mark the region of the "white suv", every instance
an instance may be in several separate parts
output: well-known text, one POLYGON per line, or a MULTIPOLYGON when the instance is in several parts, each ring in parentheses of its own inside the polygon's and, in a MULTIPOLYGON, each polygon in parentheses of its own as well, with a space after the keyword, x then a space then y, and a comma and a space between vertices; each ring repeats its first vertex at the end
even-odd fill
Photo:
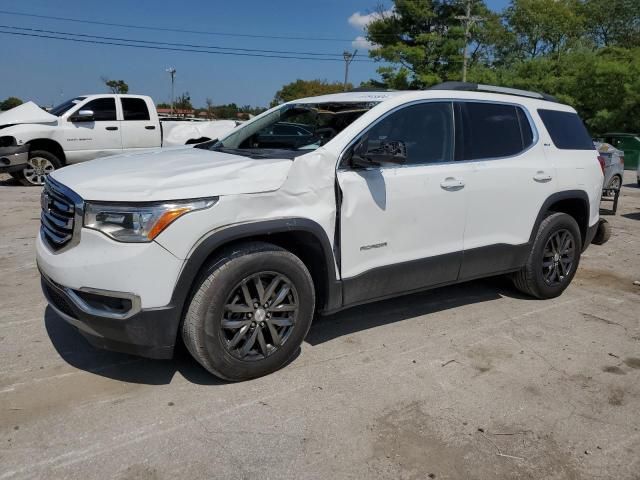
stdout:
POLYGON ((596 234, 603 174, 594 145, 574 109, 542 94, 455 82, 420 92, 353 92, 302 99, 273 108, 218 141, 179 150, 106 158, 64 168, 49 175, 42 197, 42 224, 36 250, 44 292, 52 309, 79 329, 95 346, 155 358, 170 358, 180 334, 191 354, 209 371, 227 380, 243 380, 272 372, 285 364, 299 348, 316 313, 327 313, 375 300, 498 274, 511 274, 518 289, 540 299, 559 296, 574 277, 582 253, 596 234))

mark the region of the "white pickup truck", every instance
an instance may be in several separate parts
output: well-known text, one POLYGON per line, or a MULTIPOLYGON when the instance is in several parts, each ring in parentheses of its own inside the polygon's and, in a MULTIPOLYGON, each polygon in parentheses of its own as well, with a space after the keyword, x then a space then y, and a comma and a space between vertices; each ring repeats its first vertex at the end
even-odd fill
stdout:
POLYGON ((29 102, 0 114, 0 173, 8 173, 25 185, 42 185, 47 174, 66 165, 110 155, 156 149, 162 147, 194 144, 222 137, 238 124, 232 120, 201 122, 160 121, 153 101, 149 96, 114 94, 96 94, 75 97, 55 107, 48 112, 29 102))

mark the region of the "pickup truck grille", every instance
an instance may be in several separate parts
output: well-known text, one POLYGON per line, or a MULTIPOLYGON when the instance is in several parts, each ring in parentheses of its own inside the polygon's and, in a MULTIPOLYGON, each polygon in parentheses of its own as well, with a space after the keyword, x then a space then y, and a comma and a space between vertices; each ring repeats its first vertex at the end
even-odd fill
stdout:
POLYGON ((74 230, 77 213, 77 199, 74 200, 71 196, 75 194, 56 182, 47 177, 41 196, 41 232, 45 241, 49 245, 52 250, 57 251, 69 245, 72 241, 74 237, 74 230))

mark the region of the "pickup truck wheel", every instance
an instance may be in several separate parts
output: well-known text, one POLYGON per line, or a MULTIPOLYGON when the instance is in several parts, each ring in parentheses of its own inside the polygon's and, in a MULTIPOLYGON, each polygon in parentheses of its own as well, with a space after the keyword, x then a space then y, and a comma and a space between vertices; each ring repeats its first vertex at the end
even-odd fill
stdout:
POLYGON ((25 168, 20 172, 18 178, 21 183, 26 186, 40 186, 44 184, 45 177, 56 169, 60 168, 62 165, 59 159, 50 152, 42 150, 30 151, 29 159, 25 168))
POLYGON ((299 349, 310 327, 314 312, 315 300, 314 286, 308 270, 298 257, 283 249, 272 244, 257 242, 247 244, 229 251, 207 266, 197 283, 183 323, 182 334, 185 345, 194 358, 206 369, 220 378, 231 381, 241 381, 265 375, 275 371, 288 362, 299 349))
POLYGON ((582 248, 580 231, 577 223, 572 216, 562 213, 551 213, 541 222, 526 265, 512 276, 515 286, 524 293, 542 299, 554 298, 560 295, 568 286, 572 280, 578 267, 582 248))

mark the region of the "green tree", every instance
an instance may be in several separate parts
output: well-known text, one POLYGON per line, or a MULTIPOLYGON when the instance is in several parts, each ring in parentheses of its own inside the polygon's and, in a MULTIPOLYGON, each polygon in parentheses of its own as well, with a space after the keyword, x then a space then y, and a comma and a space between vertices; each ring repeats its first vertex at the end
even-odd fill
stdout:
POLYGON ((577 42, 584 30, 584 18, 580 13, 578 0, 513 0, 505 13, 505 20, 515 40, 514 49, 526 58, 534 58, 545 55, 552 54, 559 56, 577 42))
POLYGON ((191 98, 188 92, 184 92, 175 99, 174 106, 174 110, 193 110, 193 106, 191 102, 191 98))
POLYGON ((597 47, 618 46, 629 48, 640 45, 640 0, 583 0, 581 12, 585 19, 585 29, 597 47))
MULTIPOLYGON (((294 82, 285 85, 278 91, 277 91, 271 104, 273 106, 296 99, 307 97, 342 92, 344 88, 343 82, 338 82, 330 83, 326 80, 303 80, 299 79, 294 82)), ((352 85, 348 84, 346 89, 351 89, 352 85)))
POLYGON ((23 102, 22 100, 16 97, 11 96, 11 97, 6 98, 4 101, 0 102, 0 110, 2 111, 11 109, 22 104, 23 102))
POLYGON ((106 77, 102 77, 102 81, 107 87, 111 93, 118 94, 125 94, 129 92, 129 87, 127 83, 122 80, 110 80, 106 77))
POLYGON ((495 56, 491 49, 495 43, 493 36, 505 34, 499 16, 491 12, 482 0, 471 0, 471 15, 477 19, 471 25, 468 39, 466 39, 461 16, 465 15, 466 1, 458 0, 395 0, 393 11, 378 10, 375 20, 367 26, 367 39, 377 47, 370 51, 371 57, 377 60, 389 62, 395 65, 382 67, 378 70, 385 85, 394 88, 421 88, 449 80, 459 80, 461 76, 465 42, 469 48, 469 65, 473 66, 477 62, 486 61, 495 56))

